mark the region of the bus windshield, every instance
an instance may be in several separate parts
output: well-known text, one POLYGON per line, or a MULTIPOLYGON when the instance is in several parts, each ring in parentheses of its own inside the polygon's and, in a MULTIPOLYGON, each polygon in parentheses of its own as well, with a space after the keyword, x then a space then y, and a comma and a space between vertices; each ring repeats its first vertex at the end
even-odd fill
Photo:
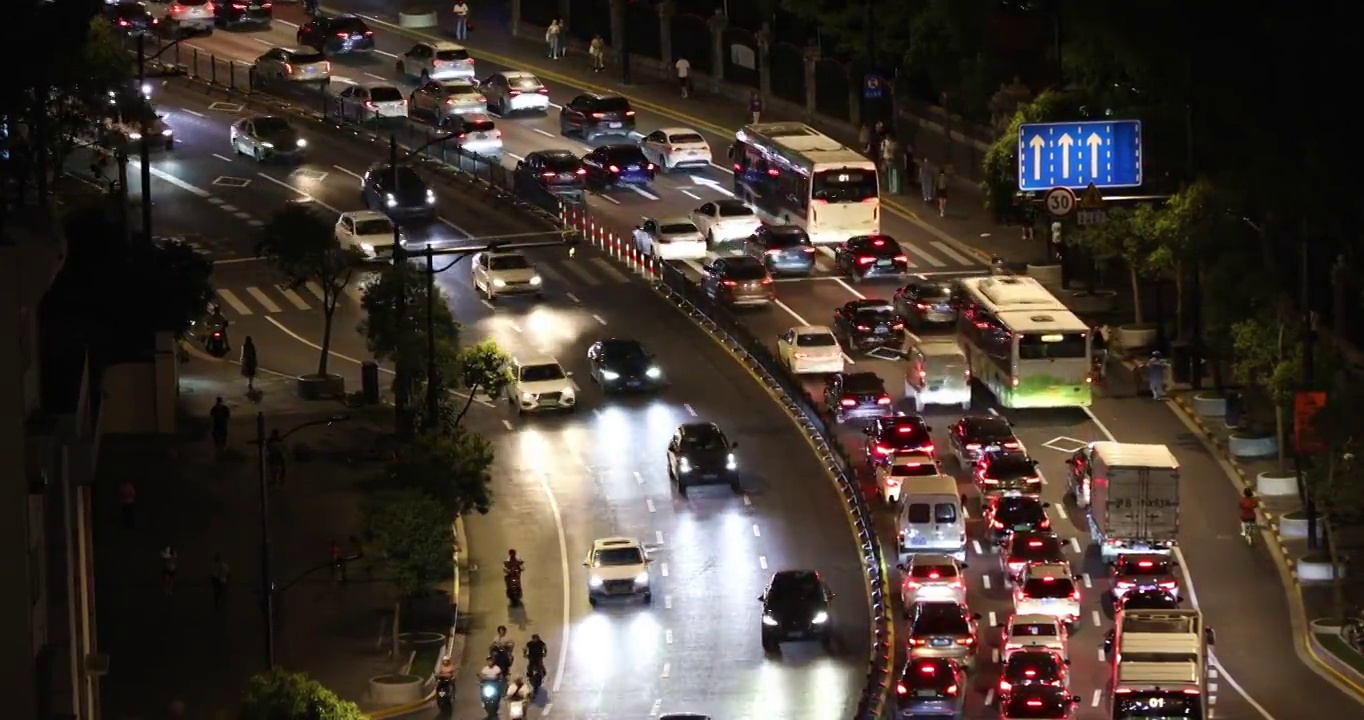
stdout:
POLYGON ((851 203, 879 197, 876 174, 873 170, 850 168, 831 169, 814 173, 811 184, 811 199, 833 203, 851 203))
POLYGON ((1018 337, 1018 355, 1020 360, 1086 358, 1087 333, 1056 333, 1034 334, 1024 333, 1018 337))
POLYGON ((1155 691, 1157 692, 1123 692, 1115 694, 1114 718, 1125 720, 1203 720, 1201 698, 1199 694, 1155 691))

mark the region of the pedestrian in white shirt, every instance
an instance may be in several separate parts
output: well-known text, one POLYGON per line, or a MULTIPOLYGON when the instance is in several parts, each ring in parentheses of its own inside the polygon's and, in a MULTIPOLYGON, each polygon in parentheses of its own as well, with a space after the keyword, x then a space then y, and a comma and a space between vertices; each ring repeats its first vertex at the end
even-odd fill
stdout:
POLYGON ((681 96, 686 99, 689 96, 690 84, 689 72, 690 68, 690 63, 684 56, 676 60, 675 67, 681 90, 681 96))
POLYGON ((554 19, 546 31, 545 39, 549 47, 549 57, 552 59, 559 59, 562 54, 561 45, 562 25, 560 19, 554 19))
POLYGON ((603 37, 598 33, 593 38, 590 43, 588 50, 590 56, 592 60, 593 72, 601 72, 605 70, 604 63, 605 46, 603 37))
POLYGON ((455 3, 452 10, 455 17, 455 35, 457 39, 462 40, 467 39, 468 21, 468 17, 469 9, 467 4, 461 0, 455 3))

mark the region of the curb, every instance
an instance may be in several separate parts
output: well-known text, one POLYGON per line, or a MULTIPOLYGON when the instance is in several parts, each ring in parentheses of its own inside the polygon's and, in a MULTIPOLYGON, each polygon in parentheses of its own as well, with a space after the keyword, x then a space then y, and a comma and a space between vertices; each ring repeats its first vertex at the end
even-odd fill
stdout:
POLYGON ((1351 688, 1359 701, 1364 702, 1364 674, 1341 659, 1318 639, 1317 635, 1326 633, 1319 633, 1313 629, 1307 633, 1306 649, 1310 656, 1325 669, 1332 673, 1338 680, 1351 688))

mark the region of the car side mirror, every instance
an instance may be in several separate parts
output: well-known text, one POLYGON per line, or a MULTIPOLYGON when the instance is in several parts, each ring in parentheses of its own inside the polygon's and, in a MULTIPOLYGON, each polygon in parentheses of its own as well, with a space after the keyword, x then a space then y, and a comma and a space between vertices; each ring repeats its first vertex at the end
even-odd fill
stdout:
POLYGON ((585 567, 589 567, 590 565, 590 563, 585 561, 581 564, 585 567))
POLYGON ((1072 703, 1077 704, 1082 702, 1082 698, 1078 695, 1073 695, 1070 699, 1072 703))
POLYGON ((1042 508, 1046 509, 1051 507, 1051 503, 1047 502, 1042 503, 1042 508))
POLYGON ((836 596, 836 594, 831 591, 830 590, 827 594, 828 599, 833 600, 836 596))
POLYGON ((523 169, 525 166, 525 162, 523 161, 518 161, 516 165, 516 169, 523 169))
POLYGON ((635 231, 642 231, 642 226, 637 225, 634 228, 635 231))
POLYGON ((1062 660, 1063 664, 1067 666, 1071 666, 1071 664, 1072 664, 1070 659, 1067 658, 1062 660))
POLYGON ((925 426, 925 429, 930 432, 934 430, 934 427, 932 426, 925 426))
POLYGON ((564 374, 568 377, 572 377, 574 376, 574 372, 570 371, 568 371, 564 374))
POLYGON ((962 562, 964 563, 959 563, 959 567, 962 569, 969 569, 969 564, 962 562))
POLYGON ((713 268, 713 263, 706 262, 701 265, 704 271, 710 272, 713 268))

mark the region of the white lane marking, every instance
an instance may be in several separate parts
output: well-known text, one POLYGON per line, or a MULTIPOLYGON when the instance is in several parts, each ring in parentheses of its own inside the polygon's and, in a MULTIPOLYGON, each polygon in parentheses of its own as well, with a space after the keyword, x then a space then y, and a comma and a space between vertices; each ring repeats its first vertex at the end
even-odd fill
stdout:
POLYGON ((253 218, 250 214, 243 211, 239 211, 232 214, 236 217, 243 220, 249 220, 253 218))
POLYGON ((321 286, 317 283, 313 281, 308 281, 305 285, 306 289, 316 298, 320 301, 325 301, 325 294, 321 286))
POLYGON ((322 201, 313 196, 271 176, 262 172, 257 175, 266 180, 291 191, 310 202, 312 202, 339 216, 341 211, 322 201))
POLYGON ((768 567, 767 557, 763 556, 759 556, 759 564, 762 569, 766 570, 768 567))
POLYGON ((515 323, 510 323, 510 327, 517 333, 522 333, 523 329, 515 323))
POLYGON ((673 633, 671 629, 665 629, 665 644, 673 644, 673 633))
POLYGON ((486 299, 481 299, 480 301, 486 308, 490 310, 494 310, 495 306, 490 302, 486 299))
POLYGON ((652 499, 646 498, 646 505, 648 512, 652 513, 656 513, 656 507, 652 499))
POLYGON ((671 665, 670 663, 664 662, 660 676, 663 680, 669 678, 670 673, 671 665))
POLYGON ((992 688, 987 689, 986 693, 984 697, 984 703, 987 707, 993 703, 995 688, 991 687, 992 688))
POLYGON ((265 46, 270 47, 276 47, 275 44, 263 39, 256 37, 250 37, 251 40, 265 46))
POLYGON ((531 130, 546 137, 557 138, 558 136, 538 128, 533 127, 531 130))
POLYGON ((655 538, 657 545, 661 545, 665 544, 665 541, 663 533, 661 530, 656 530, 655 538))
POLYGON ((563 637, 560 641, 559 653, 552 689, 555 694, 559 692, 568 660, 568 637, 571 630, 569 556, 563 519, 559 504, 547 479, 545 473, 537 473, 536 476, 550 506, 556 530, 559 548, 561 569, 563 637))
POLYGON ((441 217, 437 220, 465 236, 465 239, 475 237, 472 233, 444 217, 441 217))
POLYGON ((638 194, 650 200, 659 200, 659 197, 648 191, 635 185, 627 185, 626 187, 638 194))
POLYGON ((595 195, 595 196, 599 198, 604 199, 616 205, 621 205, 620 201, 609 195, 604 193, 600 193, 595 195))
POLYGON ((283 285, 276 285, 276 289, 293 305, 298 309, 306 311, 311 309, 311 306, 305 302, 303 298, 297 294, 295 290, 283 285))
POLYGON ((684 404, 684 408, 690 416, 696 417, 697 413, 694 409, 690 404, 684 404))
POLYGON ((1062 520, 1068 519, 1068 517, 1063 506, 1057 505, 1055 508, 1058 515, 1062 520))
POLYGON ((990 590, 992 585, 989 573, 988 572, 982 575, 982 583, 985 590, 990 590))
POLYGON ((507 419, 503 419, 502 422, 506 430, 513 430, 513 426, 511 422, 507 419))
POLYGON ((752 525, 752 530, 754 537, 761 537, 760 527, 756 524, 752 525))
POLYGON ((566 297, 572 302, 576 304, 581 304, 582 301, 575 295, 572 293, 566 293, 566 297))
POLYGON ((743 505, 746 507, 752 507, 752 502, 750 496, 744 495, 742 498, 743 505))
POLYGON ((1102 663, 1106 662, 1107 660, 1106 654, 1101 645, 1097 650, 1097 654, 1099 662, 1102 663))
POLYGON ((224 202, 219 204, 222 209, 230 213, 234 213, 238 212, 238 208, 234 205, 230 204, 224 202))
POLYGON ((1084 587, 1088 589, 1093 587, 1092 579, 1089 573, 1082 573, 1082 580, 1084 587))
POLYGON ((1102 697, 1102 689, 1097 689, 1093 691, 1091 703, 1091 707, 1099 707, 1102 697))
POLYGON ((637 471, 634 471, 633 475, 637 483, 638 484, 642 485, 644 481, 642 474, 637 471))
POLYGON ((805 326, 812 325, 783 302, 778 299, 774 299, 773 302, 780 308, 797 321, 799 325, 805 326))
POLYGON ((969 265, 976 264, 973 260, 959 253, 946 244, 940 241, 933 241, 930 243, 937 251, 942 253, 951 259, 961 264, 969 265))
POLYGON ((688 190, 683 189, 681 192, 689 197, 699 201, 703 199, 703 198, 693 193, 688 190))
POLYGON ((988 624, 992 628, 997 625, 997 615, 995 611, 989 611, 987 615, 988 624))
POLYGON ((519 161, 523 161, 524 157, 520 155, 513 153, 503 151, 505 155, 519 161))
POLYGON ((391 58, 397 59, 398 57, 397 55, 386 51, 375 49, 377 50, 373 51, 380 55, 391 58))
POLYGON ((187 113, 196 116, 200 118, 206 118, 206 115, 197 111, 185 108, 179 108, 179 111, 187 113))
MULTIPOLYGON (((211 197, 212 193, 184 181, 153 166, 150 170, 150 174, 155 177, 169 183, 198 197, 206 199, 211 197)), ((130 169, 136 169, 140 171, 140 161, 130 159, 129 164, 130 169)))
POLYGON ((945 267, 946 263, 936 257, 913 243, 904 242, 905 249, 914 255, 918 256, 930 265, 934 267, 945 267))
POLYGON ((1098 610, 1093 610, 1091 616, 1094 627, 1102 627, 1102 618, 1098 610))
POLYGON ((979 555, 983 554, 982 546, 979 540, 973 540, 972 544, 975 554, 979 555))
POLYGON ((344 167, 337 165, 333 165, 333 168, 346 174, 354 178, 363 180, 362 176, 344 167))
POLYGON ((280 23, 293 28, 297 29, 300 27, 296 24, 286 20, 278 19, 273 19, 273 22, 280 23))
POLYGON ((217 197, 210 197, 205 200, 211 204, 219 206, 225 204, 225 201, 217 197))
POLYGON ((866 296, 846 282, 842 277, 835 277, 831 279, 843 288, 853 296, 859 299, 867 299, 866 296))
POLYGON ((382 81, 386 81, 389 79, 382 76, 372 73, 366 71, 363 74, 368 77, 378 80, 382 81))
POLYGON ((660 563, 660 573, 662 577, 669 577, 669 568, 667 563, 660 563))
POLYGON ((1072 536, 1069 540, 1072 550, 1077 553, 1081 553, 1081 547, 1077 537, 1072 536))
POLYGON ((998 664, 1000 656, 1000 652, 998 648, 992 648, 991 653, 991 662, 998 664))
POLYGON ((664 600, 664 605, 665 609, 672 609, 672 597, 669 595, 665 595, 664 600))
POLYGON ((600 324, 604 326, 607 325, 607 321, 597 314, 593 314, 592 316, 594 320, 595 320, 600 324))
POLYGON ((246 292, 254 299, 266 308, 267 312, 274 313, 281 312, 281 308, 267 295, 256 286, 246 287, 246 292))
MULTIPOLYGON (((1209 663, 1227 682, 1230 686, 1254 708, 1264 720, 1275 720, 1274 716, 1251 696, 1220 664, 1215 655, 1209 654, 1209 663)), ((1184 586, 1187 590, 1190 603, 1194 608, 1201 610, 1196 592, 1186 559, 1177 545, 1172 552, 1184 577, 1184 586)), ((1117 439, 1107 427, 1094 413, 1092 409, 1083 406, 1082 410, 1109 441, 1117 442, 1117 439)), ((1198 430, 1177 414, 1176 415, 1193 433, 1198 430)))
POLYGON ((232 158, 217 153, 213 153, 212 156, 216 158, 220 159, 226 162, 233 162, 232 158))
POLYGON ((241 315, 252 315, 253 313, 250 307, 248 306, 231 291, 226 289, 215 289, 216 294, 222 299, 235 311, 241 315))

